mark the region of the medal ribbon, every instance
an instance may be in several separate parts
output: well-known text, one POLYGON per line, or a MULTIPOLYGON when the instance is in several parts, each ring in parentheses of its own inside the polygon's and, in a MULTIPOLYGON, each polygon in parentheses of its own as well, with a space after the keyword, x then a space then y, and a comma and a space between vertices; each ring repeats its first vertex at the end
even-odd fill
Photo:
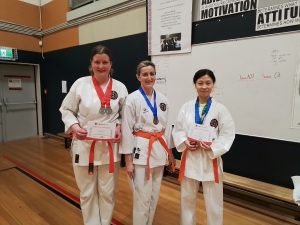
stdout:
MULTIPOLYGON (((205 118, 210 108, 212 101, 210 96, 207 103, 204 107, 200 117, 199 108, 199 100, 197 97, 195 104, 195 123, 198 124, 203 124, 205 118)), ((182 154, 182 156, 180 170, 178 179, 180 183, 181 182, 184 176, 186 161, 186 159, 187 149, 185 149, 182 154)), ((212 160, 215 180, 216 183, 219 183, 218 164, 217 158, 216 158, 212 160)), ((209 145, 212 143, 204 143, 209 145)))
POLYGON ((212 100, 211 102, 211 97, 209 97, 209 98, 206 105, 204 107, 202 111, 201 115, 200 117, 199 108, 199 103, 198 98, 196 99, 195 106, 195 123, 198 124, 203 124, 203 122, 210 108, 211 104, 212 100))
POLYGON ((139 87, 139 90, 144 98, 146 102, 153 114, 154 118, 158 118, 157 110, 156 101, 156 94, 155 90, 153 90, 154 98, 154 106, 152 106, 151 102, 150 102, 145 93, 143 89, 141 88, 143 87, 139 87))
POLYGON ((96 76, 92 76, 92 80, 96 91, 101 104, 101 108, 110 108, 110 102, 112 91, 112 80, 113 79, 109 78, 109 83, 105 92, 105 94, 103 91, 101 87, 95 77, 96 76))

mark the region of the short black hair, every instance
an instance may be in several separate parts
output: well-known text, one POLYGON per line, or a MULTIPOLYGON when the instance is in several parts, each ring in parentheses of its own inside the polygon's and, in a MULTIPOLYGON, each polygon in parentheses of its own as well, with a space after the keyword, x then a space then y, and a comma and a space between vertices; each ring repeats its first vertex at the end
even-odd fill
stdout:
POLYGON ((214 74, 211 70, 207 69, 201 69, 199 70, 195 73, 195 74, 193 78, 193 83, 196 84, 196 81, 203 76, 208 75, 213 81, 214 84, 216 81, 215 75, 214 74))

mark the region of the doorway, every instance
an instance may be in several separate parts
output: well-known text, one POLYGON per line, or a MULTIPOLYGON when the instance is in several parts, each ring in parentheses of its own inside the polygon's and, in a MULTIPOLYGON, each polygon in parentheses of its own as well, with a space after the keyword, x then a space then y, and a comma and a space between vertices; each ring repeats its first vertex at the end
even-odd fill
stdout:
POLYGON ((0 64, 0 141, 3 142, 37 136, 39 132, 38 123, 37 97, 36 84, 36 72, 37 70, 35 65, 11 64, 0 64))

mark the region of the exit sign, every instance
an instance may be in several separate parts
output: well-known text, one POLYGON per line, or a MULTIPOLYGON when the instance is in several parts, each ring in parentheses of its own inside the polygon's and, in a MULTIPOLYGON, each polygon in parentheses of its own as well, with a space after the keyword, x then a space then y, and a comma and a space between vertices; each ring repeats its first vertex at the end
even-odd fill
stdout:
POLYGON ((17 53, 17 49, 5 47, 0 47, 0 60, 16 60, 18 57, 17 53))

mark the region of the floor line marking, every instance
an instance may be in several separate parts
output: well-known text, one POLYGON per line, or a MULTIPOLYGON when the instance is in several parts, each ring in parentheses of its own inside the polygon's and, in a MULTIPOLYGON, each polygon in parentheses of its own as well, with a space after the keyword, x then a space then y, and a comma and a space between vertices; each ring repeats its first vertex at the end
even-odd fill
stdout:
MULTIPOLYGON (((76 207, 80 209, 80 198, 70 193, 54 183, 41 176, 29 169, 19 163, 11 158, 5 155, 2 155, 2 157, 14 164, 17 166, 15 167, 14 167, 40 184, 53 192, 67 201, 76 207)), ((112 225, 123 225, 122 223, 112 218, 112 225)))

